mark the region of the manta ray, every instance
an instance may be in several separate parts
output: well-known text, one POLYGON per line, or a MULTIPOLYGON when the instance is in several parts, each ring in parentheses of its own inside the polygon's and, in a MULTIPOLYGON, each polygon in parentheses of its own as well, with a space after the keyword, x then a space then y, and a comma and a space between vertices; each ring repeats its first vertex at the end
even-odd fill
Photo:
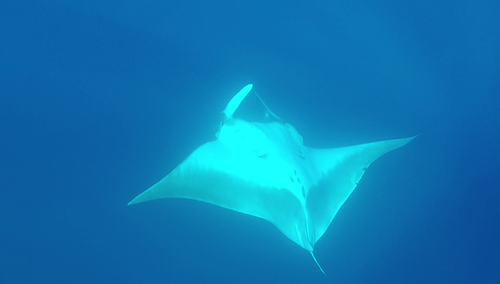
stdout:
POLYGON ((338 148, 320 149, 304 146, 302 137, 293 126, 284 122, 272 112, 259 96, 254 92, 265 110, 266 122, 250 122, 232 116, 240 104, 251 91, 254 85, 248 84, 231 99, 222 113, 217 139, 199 147, 165 177, 128 203, 130 205, 156 199, 169 198, 185 198, 206 202, 225 208, 264 219, 275 225, 284 235, 309 252, 321 271, 325 273, 314 256, 313 249, 316 243, 323 235, 339 210, 356 187, 369 165, 382 155, 406 144, 415 137, 375 142, 338 148))

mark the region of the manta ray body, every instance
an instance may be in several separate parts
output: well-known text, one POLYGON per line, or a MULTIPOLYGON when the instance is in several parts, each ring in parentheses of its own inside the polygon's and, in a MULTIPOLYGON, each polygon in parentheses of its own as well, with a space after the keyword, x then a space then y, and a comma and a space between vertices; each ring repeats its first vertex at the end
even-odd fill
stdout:
POLYGON ((198 148, 185 160, 161 180, 129 202, 129 205, 161 198, 186 198, 206 202, 267 220, 276 226, 287 237, 309 252, 320 269, 324 273, 313 254, 314 245, 325 232, 338 211, 356 187, 369 165, 380 156, 404 145, 415 137, 383 141, 339 148, 319 149, 304 146, 302 136, 289 124, 285 123, 269 109, 259 96, 255 93, 265 109, 268 122, 250 122, 234 117, 233 114, 252 89, 250 83, 237 93, 230 101, 222 113, 217 140, 206 143, 198 148))

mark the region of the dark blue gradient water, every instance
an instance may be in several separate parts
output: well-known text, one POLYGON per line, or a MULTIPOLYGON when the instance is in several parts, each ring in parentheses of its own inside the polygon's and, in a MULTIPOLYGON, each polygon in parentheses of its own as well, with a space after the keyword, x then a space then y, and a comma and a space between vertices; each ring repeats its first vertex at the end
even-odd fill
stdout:
MULTIPOLYGON (((293 1, 51 1, 45 3, 21 0, 2 3, 0 16, 0 283, 500 283, 499 219, 500 63, 499 5, 491 1, 293 1), (421 134, 416 140, 374 162, 315 248, 315 255, 329 277, 323 276, 310 256, 266 221, 191 200, 162 200, 126 207, 131 199, 164 176, 198 146, 215 138, 221 112, 232 95, 249 82, 277 115, 294 126, 304 136, 304 144, 315 147, 334 147, 421 134)), ((259 119, 263 109, 251 100, 243 104, 239 115, 259 119)))

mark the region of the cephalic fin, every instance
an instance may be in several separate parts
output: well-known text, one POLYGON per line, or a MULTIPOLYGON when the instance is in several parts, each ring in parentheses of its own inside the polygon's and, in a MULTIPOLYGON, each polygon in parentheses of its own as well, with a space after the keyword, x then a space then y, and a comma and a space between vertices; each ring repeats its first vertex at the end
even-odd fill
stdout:
POLYGON ((259 100, 265 109, 266 113, 266 118, 272 118, 274 120, 278 120, 276 121, 282 122, 281 118, 280 118, 273 112, 270 109, 261 98, 257 93, 255 90, 254 92, 256 96, 259 100))
POLYGON ((244 87, 231 99, 222 113, 221 124, 221 126, 227 121, 232 118, 232 117, 234 113, 253 87, 253 84, 249 84, 244 87))

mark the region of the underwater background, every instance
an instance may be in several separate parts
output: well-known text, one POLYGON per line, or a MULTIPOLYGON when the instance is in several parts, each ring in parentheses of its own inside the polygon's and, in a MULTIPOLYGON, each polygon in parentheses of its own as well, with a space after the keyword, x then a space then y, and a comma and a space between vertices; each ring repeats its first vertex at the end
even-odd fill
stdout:
MULTIPOLYGON (((0 8, 0 283, 500 283, 500 173, 499 169, 500 115, 500 6, 499 1, 259 1, 18 1, 3 1, 0 8), (200 202, 178 199, 154 201, 128 207, 126 203, 163 177, 200 145, 215 138, 221 112, 234 94, 250 82, 275 114, 295 127, 309 147, 336 147, 421 134, 413 142, 375 161, 315 247, 315 255, 328 276, 322 274, 307 251, 303 250, 266 221, 200 202)), ((259 104, 249 98, 236 115, 258 121, 264 112, 259 104)))

